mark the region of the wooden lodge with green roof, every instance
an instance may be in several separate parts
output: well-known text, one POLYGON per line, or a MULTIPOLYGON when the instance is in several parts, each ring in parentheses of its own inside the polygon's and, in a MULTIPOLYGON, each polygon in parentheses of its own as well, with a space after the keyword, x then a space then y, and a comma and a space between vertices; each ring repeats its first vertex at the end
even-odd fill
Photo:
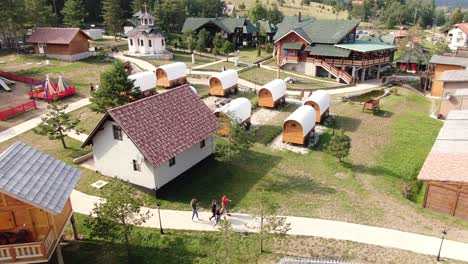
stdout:
POLYGON ((319 20, 309 17, 302 18, 298 16, 285 17, 281 23, 277 25, 278 29, 274 37, 275 53, 279 55, 278 62, 282 68, 303 72, 310 75, 333 78, 338 82, 350 84, 359 81, 375 78, 379 79, 381 74, 381 68, 386 65, 391 65, 395 51, 397 47, 383 42, 376 42, 356 40, 356 29, 361 21, 355 20, 319 20))

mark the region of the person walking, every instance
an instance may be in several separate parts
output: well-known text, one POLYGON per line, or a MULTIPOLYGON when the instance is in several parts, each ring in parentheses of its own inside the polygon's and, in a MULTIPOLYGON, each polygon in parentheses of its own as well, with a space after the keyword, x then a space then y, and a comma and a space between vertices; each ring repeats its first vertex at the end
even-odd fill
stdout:
POLYGON ((90 93, 93 93, 95 90, 94 86, 91 82, 90 87, 90 93))
POLYGON ((222 199, 222 209, 223 213, 225 213, 229 216, 231 216, 231 214, 229 214, 228 210, 227 206, 228 208, 228 203, 229 203, 232 201, 227 198, 226 194, 223 194, 222 199))
POLYGON ((216 206, 215 213, 215 223, 213 227, 214 227, 220 222, 221 216, 221 208, 218 206, 216 206))
POLYGON ((193 198, 190 203, 190 204, 192 208, 192 222, 195 215, 196 216, 198 221, 199 219, 200 221, 198 214, 198 202, 196 198, 193 198))
POLYGON ((209 219, 210 222, 212 218, 215 218, 216 214, 216 210, 218 205, 217 204, 216 200, 212 200, 211 207, 212 216, 209 219))

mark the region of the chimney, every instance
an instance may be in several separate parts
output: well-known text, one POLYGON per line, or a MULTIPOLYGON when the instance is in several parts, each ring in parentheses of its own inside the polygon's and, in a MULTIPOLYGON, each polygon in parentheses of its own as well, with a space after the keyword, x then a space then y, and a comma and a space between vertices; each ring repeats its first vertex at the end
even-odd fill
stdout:
POLYGON ((302 22, 301 13, 300 11, 298 14, 298 22, 302 22))

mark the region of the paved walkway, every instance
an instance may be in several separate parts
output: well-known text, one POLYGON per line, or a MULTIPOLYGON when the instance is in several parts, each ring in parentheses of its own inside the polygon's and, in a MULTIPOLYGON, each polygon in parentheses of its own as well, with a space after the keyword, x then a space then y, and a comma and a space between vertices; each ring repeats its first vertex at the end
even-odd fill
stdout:
MULTIPOLYGON (((0 143, 8 140, 16 136, 34 128, 41 122, 41 118, 45 116, 45 114, 42 115, 34 118, 17 125, 8 129, 4 131, 0 132, 0 143)), ((90 104, 89 99, 85 98, 69 104, 65 111, 67 113, 78 109, 89 104, 90 104)))
POLYGON ((142 69, 146 71, 155 71, 157 67, 146 61, 141 59, 126 56, 122 53, 113 53, 112 56, 117 59, 124 61, 128 61, 136 65, 142 69))
MULTIPOLYGON (((286 216, 286 222, 291 224, 291 230, 287 233, 291 235, 312 236, 333 239, 344 240, 411 251, 416 253, 428 255, 436 255, 440 245, 440 238, 376 227, 336 221, 311 218, 286 216)), ((191 211, 161 210, 161 221, 164 228, 182 230, 209 231, 215 231, 218 229, 213 227, 214 221, 209 222, 210 212, 199 212, 200 221, 191 221, 191 211)), ((88 215, 90 214, 95 203, 99 203, 103 200, 98 197, 85 194, 75 190, 71 193, 71 201, 75 212, 88 215)), ((468 261, 468 244, 449 240, 445 240, 441 256, 445 258, 468 261)), ((234 230, 244 232, 257 232, 258 221, 248 214, 238 214, 234 213, 228 219, 232 224, 234 230)), ((142 210, 150 210, 152 217, 141 226, 155 228, 159 228, 159 223, 157 210, 144 207, 142 210)))

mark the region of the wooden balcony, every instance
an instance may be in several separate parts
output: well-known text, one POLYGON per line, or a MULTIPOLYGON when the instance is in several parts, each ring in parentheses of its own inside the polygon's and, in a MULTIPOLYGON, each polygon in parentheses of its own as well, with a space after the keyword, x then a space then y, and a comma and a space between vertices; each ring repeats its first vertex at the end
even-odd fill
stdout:
MULTIPOLYGON (((381 58, 369 59, 363 60, 359 60, 337 59, 325 59, 322 61, 324 61, 329 64, 337 66, 368 66, 377 65, 383 63, 390 62, 390 57, 383 57, 381 58)), ((307 57, 306 62, 317 64, 319 64, 322 60, 317 58, 307 57)))
POLYGON ((0 246, 0 263, 32 263, 47 262, 54 249, 57 242, 57 237, 51 228, 46 236, 43 241, 28 243, 15 244, 0 246))
POLYGON ((285 62, 288 63, 298 63, 299 61, 299 57, 295 56, 288 56, 284 58, 285 62))

